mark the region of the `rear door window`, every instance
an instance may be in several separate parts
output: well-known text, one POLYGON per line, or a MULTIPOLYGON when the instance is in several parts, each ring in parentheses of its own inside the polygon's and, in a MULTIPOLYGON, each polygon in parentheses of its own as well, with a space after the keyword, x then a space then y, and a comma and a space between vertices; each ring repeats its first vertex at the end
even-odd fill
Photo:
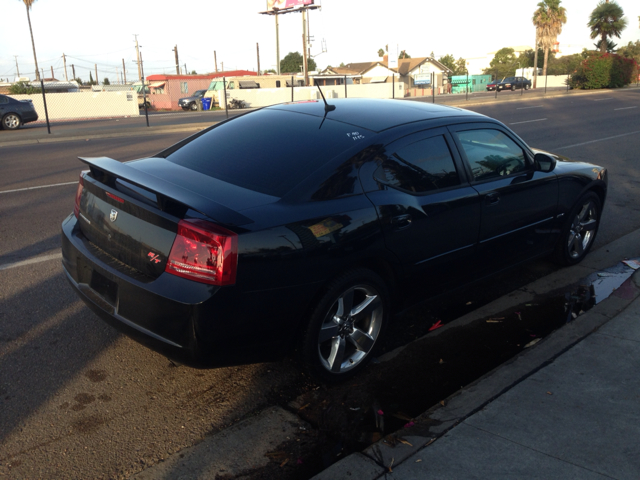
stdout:
POLYGON ((404 146, 391 153, 374 174, 377 180, 394 188, 412 193, 421 194, 452 187, 460 185, 460 179, 452 156, 447 143, 443 135, 437 135, 404 146))

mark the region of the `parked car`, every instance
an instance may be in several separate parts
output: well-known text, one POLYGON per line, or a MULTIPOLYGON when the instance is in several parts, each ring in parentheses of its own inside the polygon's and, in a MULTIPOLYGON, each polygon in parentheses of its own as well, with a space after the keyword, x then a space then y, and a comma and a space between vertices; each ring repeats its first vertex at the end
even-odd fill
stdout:
POLYGON ((21 125, 38 120, 38 115, 33 104, 32 100, 17 100, 11 97, 4 95, 0 95, 0 124, 3 129, 10 130, 18 129, 21 125))
POLYGON ((607 191, 607 171, 602 167, 535 150, 499 121, 458 108, 396 100, 334 99, 330 107, 319 100, 269 106, 215 125, 149 158, 124 163, 108 158, 81 158, 90 169, 80 174, 74 210, 62 223, 62 261, 67 278, 82 300, 101 318, 142 343, 182 363, 201 368, 274 360, 294 350, 308 370, 325 381, 341 380, 356 374, 371 359, 395 310, 457 288, 524 261, 550 255, 563 265, 580 263, 594 243, 607 191))
POLYGON ((487 90, 491 91, 497 88, 498 91, 509 89, 513 91, 524 88, 527 91, 531 86, 531 81, 523 77, 519 77, 504 77, 501 81, 497 82, 492 82, 487 85, 487 90))
POLYGON ((202 90, 197 90, 193 95, 188 97, 180 98, 178 102, 178 106, 185 110, 198 110, 198 104, 204 96, 208 89, 204 89, 202 90))

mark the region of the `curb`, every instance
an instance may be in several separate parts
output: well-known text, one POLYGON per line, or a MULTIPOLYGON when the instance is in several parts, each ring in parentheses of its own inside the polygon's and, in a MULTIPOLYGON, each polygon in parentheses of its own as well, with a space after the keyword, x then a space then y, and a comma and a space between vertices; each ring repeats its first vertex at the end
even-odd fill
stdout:
MULTIPOLYGON (((548 364, 599 329, 624 310, 640 296, 640 274, 638 269, 629 280, 635 285, 632 298, 622 298, 613 294, 573 321, 545 338, 532 348, 525 350, 475 381, 456 392, 439 404, 433 406, 415 420, 415 426, 393 433, 362 451, 348 456, 312 478, 322 480, 349 478, 377 479, 416 453, 429 445, 503 394, 548 364), (409 443, 386 440, 400 438, 409 443)), ((440 334, 448 329, 460 327, 532 300, 538 295, 547 294, 576 283, 588 275, 619 262, 621 250, 628 257, 640 256, 640 229, 594 251, 579 265, 557 271, 456 320, 428 335, 440 334)), ((379 360, 384 361, 399 355, 406 345, 382 356, 379 360)), ((423 337, 411 343, 422 341, 423 337)))

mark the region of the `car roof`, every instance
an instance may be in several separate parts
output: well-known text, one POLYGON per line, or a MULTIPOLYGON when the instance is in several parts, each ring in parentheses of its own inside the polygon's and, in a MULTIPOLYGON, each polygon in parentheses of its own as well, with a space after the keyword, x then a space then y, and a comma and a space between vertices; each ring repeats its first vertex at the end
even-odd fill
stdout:
POLYGON ((323 100, 312 100, 279 104, 265 108, 281 110, 320 117, 345 123, 377 132, 401 125, 414 122, 449 117, 476 116, 482 117, 482 115, 458 108, 417 101, 370 99, 355 98, 357 99, 328 99, 327 104, 335 106, 334 110, 325 113, 325 106, 323 100))

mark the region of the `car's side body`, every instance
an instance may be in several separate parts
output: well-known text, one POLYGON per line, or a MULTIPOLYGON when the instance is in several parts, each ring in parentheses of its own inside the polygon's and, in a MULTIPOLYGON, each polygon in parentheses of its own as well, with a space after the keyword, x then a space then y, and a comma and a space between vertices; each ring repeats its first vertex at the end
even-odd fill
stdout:
POLYGON ((17 129, 23 124, 38 120, 38 115, 31 100, 17 100, 5 95, 0 95, 0 124, 3 129, 17 129))
POLYGON ((531 88, 531 81, 524 77, 518 76, 511 77, 506 77, 500 81, 495 81, 490 83, 486 86, 487 91, 492 91, 497 89, 498 91, 505 90, 527 89, 531 88))
POLYGON ((217 366, 277 359, 294 347, 330 281, 355 268, 375 272, 390 288, 396 311, 413 302, 428 299, 519 263, 553 252, 566 217, 584 192, 594 191, 604 203, 608 183, 604 168, 548 157, 556 168, 540 169, 535 152, 501 122, 459 109, 394 102, 335 101, 336 110, 327 112, 321 102, 305 102, 264 108, 210 128, 151 158, 122 164, 110 159, 84 159, 91 169, 78 199, 78 214, 69 216, 62 224, 63 265, 68 279, 86 304, 103 319, 152 348, 192 366, 217 366), (215 222, 237 235, 237 276, 232 286, 206 285, 168 274, 165 270, 178 222, 187 217, 215 222), (252 165, 278 161, 278 156, 289 156, 271 182, 247 172, 247 183, 226 181, 234 167, 221 166, 209 177, 206 163, 197 163, 200 156, 226 148, 210 139, 226 139, 234 148, 256 140, 255 156, 265 151, 252 165), (500 154, 489 142, 470 138, 477 133, 503 139, 523 153, 519 163, 484 173, 482 165, 473 167, 468 157, 482 148, 500 154), (404 184, 416 171, 401 157, 424 145, 443 151, 442 168, 404 184), (331 154, 307 169, 304 151, 325 148, 331 138, 336 145, 331 154), (305 123, 318 132, 319 139, 298 137, 295 128, 305 123), (258 125, 274 125, 285 133, 273 141, 274 131, 255 133, 258 125), (283 147, 273 153, 269 144, 283 147))

